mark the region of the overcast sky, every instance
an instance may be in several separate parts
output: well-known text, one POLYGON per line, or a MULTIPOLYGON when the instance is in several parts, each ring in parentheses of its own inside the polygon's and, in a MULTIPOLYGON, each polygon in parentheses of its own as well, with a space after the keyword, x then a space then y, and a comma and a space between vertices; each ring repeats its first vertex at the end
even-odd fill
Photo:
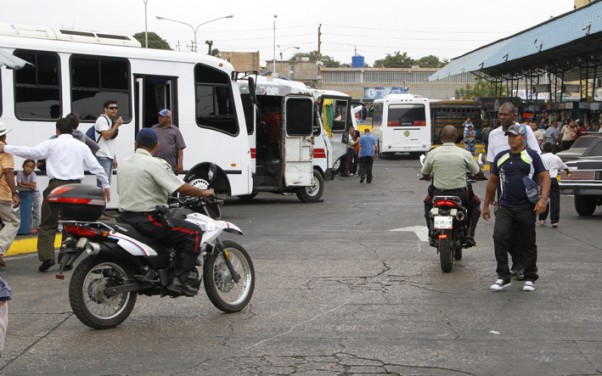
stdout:
MULTIPOLYGON (((274 49, 278 61, 282 52, 285 60, 297 52, 317 51, 318 28, 321 23, 322 54, 344 63, 351 63, 351 57, 356 54, 364 56, 366 63, 370 64, 398 51, 416 59, 429 55, 450 59, 574 9, 574 0, 376 0, 366 1, 334 0, 284 0, 276 1, 254 0, 209 1, 205 0, 147 0, 148 31, 154 31, 169 42, 172 48, 188 51, 194 35, 192 27, 172 22, 156 20, 156 16, 175 19, 195 26, 223 16, 234 15, 233 19, 222 19, 199 26, 197 37, 200 52, 207 52, 206 40, 213 40, 213 47, 223 51, 259 51, 262 63, 273 58, 274 49), (276 42, 274 45, 274 21, 276 42)), ((145 0, 28 0, 6 1, 2 2, 0 21, 17 25, 64 28, 131 35, 145 30, 145 0)))

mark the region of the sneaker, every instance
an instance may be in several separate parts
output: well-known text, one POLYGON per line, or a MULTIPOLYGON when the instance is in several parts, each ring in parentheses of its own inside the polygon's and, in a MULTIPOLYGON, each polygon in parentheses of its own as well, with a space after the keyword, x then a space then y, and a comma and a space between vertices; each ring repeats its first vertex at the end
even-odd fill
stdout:
POLYGON ((509 280, 506 281, 502 279, 497 279, 494 284, 493 283, 490 287, 491 291, 497 292, 502 290, 511 285, 511 281, 509 280))
POLYGON ((546 220, 540 220, 540 224, 543 225, 547 224, 546 223, 546 220))
POLYGON ((557 223, 552 223, 552 227, 554 228, 558 228, 559 224, 557 223))
POLYGON ((523 291, 531 292, 535 291, 536 288, 535 287, 534 282, 530 281, 526 281, 524 282, 523 291))

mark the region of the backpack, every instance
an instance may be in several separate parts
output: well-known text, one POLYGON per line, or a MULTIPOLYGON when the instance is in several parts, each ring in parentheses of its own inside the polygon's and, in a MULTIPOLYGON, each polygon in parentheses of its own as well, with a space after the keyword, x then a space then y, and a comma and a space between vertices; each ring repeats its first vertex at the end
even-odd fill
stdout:
MULTIPOLYGON (((97 143, 99 142, 102 136, 101 132, 99 132, 95 129, 95 125, 92 125, 85 133, 86 136, 93 140, 97 143), (97 139, 95 136, 95 133, 99 135, 97 139)), ((107 122, 109 124, 109 128, 111 128, 113 124, 111 120, 106 116, 105 115, 101 115, 107 122)), ((119 129, 117 129, 115 133, 111 139, 115 139, 118 135, 119 129)))

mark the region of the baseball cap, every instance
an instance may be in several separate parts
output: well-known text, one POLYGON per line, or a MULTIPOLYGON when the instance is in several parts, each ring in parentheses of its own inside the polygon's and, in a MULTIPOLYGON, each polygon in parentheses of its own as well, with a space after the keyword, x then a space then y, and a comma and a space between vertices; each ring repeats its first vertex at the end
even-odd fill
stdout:
POLYGON ((510 126, 506 132, 505 133, 506 137, 507 136, 510 134, 512 134, 516 136, 521 135, 525 135, 525 130, 523 126, 521 125, 515 124, 511 126, 510 126))
POLYGON ((161 116, 166 117, 171 117, 171 111, 168 109, 163 109, 157 113, 161 116))
POLYGON ((3 122, 0 122, 0 136, 2 136, 12 131, 12 129, 8 130, 3 122))
POLYGON ((136 141, 138 145, 143 146, 154 146, 157 142, 157 137, 156 133, 153 129, 149 128, 144 128, 140 130, 136 136, 136 141))

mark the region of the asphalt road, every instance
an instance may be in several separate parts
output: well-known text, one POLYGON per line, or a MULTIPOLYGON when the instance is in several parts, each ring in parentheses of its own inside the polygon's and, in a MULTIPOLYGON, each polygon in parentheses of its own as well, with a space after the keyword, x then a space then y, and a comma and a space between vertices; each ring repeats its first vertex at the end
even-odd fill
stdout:
MULTIPOLYGON (((537 226, 540 279, 535 292, 522 292, 520 281, 498 294, 488 290, 496 278, 492 239, 493 221, 478 223, 477 247, 466 251, 451 273, 441 273, 437 253, 418 237, 425 230, 421 204, 426 187, 417 177, 419 161, 401 158, 376 161, 374 184, 359 184, 358 177, 340 178, 327 182, 323 203, 301 204, 294 195, 261 194, 248 205, 232 198, 224 208, 224 217, 241 227, 246 234, 236 239, 250 251, 257 274, 256 290, 250 305, 240 313, 226 315, 214 308, 203 293, 194 298, 140 297, 131 317, 116 329, 100 331, 89 330, 72 314, 67 295, 69 276, 63 281, 54 278, 54 273, 37 273, 38 260, 34 255, 9 258, 1 276, 11 284, 15 298, 9 302, 9 328, 0 364, 0 375, 375 375, 382 374, 425 375, 602 375, 602 294, 599 281, 602 274, 600 231, 602 208, 591 218, 577 217, 570 197, 562 197, 561 227, 537 226)), ((478 183, 476 192, 483 193, 486 184, 478 183)))

